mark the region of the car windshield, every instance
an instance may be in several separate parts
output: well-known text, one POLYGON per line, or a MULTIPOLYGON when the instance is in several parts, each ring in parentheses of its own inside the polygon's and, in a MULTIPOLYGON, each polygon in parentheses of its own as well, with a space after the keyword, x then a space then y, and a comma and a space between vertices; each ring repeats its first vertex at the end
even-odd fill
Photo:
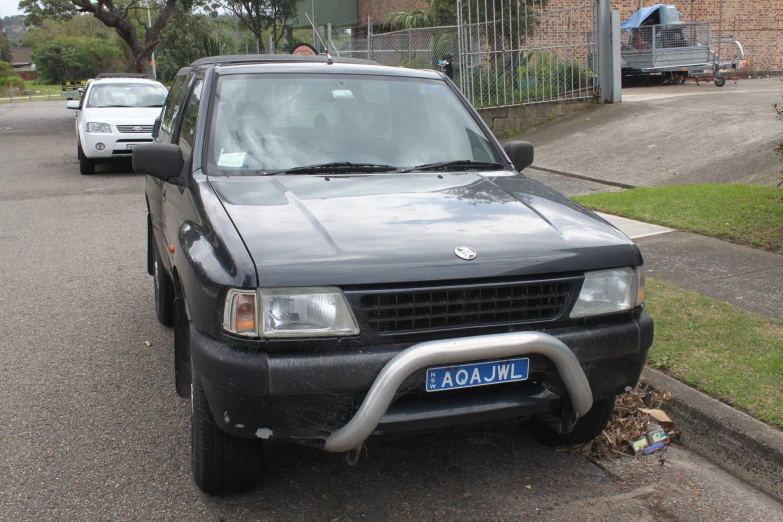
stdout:
POLYGON ((90 90, 87 107, 161 107, 164 103, 168 92, 163 86, 152 83, 110 83, 108 84, 95 84, 90 90))
POLYGON ((381 76, 320 74, 259 74, 225 75, 219 79, 213 110, 207 166, 211 174, 234 175, 238 174, 279 173, 294 169, 297 174, 319 173, 330 170, 348 172, 410 171, 420 167, 452 161, 451 169, 502 168, 505 163, 484 133, 445 82, 438 80, 381 76))

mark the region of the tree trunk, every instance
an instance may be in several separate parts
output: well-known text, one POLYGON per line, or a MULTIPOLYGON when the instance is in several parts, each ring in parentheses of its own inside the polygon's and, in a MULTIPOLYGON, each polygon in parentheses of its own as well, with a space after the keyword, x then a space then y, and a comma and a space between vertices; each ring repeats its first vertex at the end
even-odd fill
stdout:
POLYGON ((82 12, 90 12, 106 26, 113 27, 122 40, 129 46, 134 57, 134 65, 139 72, 152 76, 151 56, 160 40, 160 34, 174 11, 178 0, 167 0, 162 10, 147 31, 145 41, 141 41, 134 25, 126 13, 122 16, 110 0, 95 5, 88 0, 71 0, 82 12))

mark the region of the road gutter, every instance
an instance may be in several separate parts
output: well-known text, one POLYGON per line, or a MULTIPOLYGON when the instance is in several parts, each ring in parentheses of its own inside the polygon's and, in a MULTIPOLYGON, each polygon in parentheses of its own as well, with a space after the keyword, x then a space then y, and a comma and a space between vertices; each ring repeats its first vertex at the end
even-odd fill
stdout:
POLYGON ((776 429, 756 419, 653 369, 645 368, 642 377, 652 388, 669 390, 673 399, 666 403, 666 412, 673 420, 680 434, 679 441, 682 446, 708 459, 719 467, 783 502, 783 432, 776 429))
POLYGON ((636 188, 636 186, 628 184, 610 181, 588 176, 576 174, 537 165, 532 165, 529 169, 545 172, 570 178, 593 182, 599 184, 625 189, 631 189, 636 188))

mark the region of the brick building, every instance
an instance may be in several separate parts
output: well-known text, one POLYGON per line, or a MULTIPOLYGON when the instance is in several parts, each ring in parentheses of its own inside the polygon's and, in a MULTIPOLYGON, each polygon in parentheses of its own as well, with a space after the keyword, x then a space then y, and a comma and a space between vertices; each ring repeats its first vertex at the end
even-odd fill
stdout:
MULTIPOLYGON (((752 65, 758 72, 770 70, 783 71, 783 0, 723 0, 723 34, 734 34, 744 46, 746 54, 752 65)), ((427 9, 427 4, 422 0, 357 0, 359 24, 365 24, 369 15, 376 21, 383 21, 391 12, 413 9, 427 9)), ((681 0, 672 2, 693 22, 711 22, 713 35, 717 35, 721 0, 681 0)), ((654 4, 656 0, 612 0, 612 9, 620 10, 620 15, 623 22, 640 7, 654 4)), ((558 0, 566 4, 583 5, 590 0, 558 0)), ((727 46, 723 51, 725 57, 730 50, 727 46)))

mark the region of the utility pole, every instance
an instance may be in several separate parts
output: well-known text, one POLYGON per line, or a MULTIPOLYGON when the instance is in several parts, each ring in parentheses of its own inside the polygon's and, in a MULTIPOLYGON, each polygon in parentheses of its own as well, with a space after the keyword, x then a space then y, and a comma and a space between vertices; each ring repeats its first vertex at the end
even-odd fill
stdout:
POLYGON ((318 49, 317 28, 317 21, 315 9, 315 0, 311 0, 312 27, 313 33, 312 39, 313 43, 313 48, 318 49))
MULTIPOLYGON (((156 71, 156 67, 155 54, 153 50, 151 58, 152 62, 153 78, 153 79, 157 80, 156 71)), ((148 1, 146 0, 145 1, 145 5, 147 6, 148 22, 148 29, 151 28, 152 23, 151 22, 151 18, 148 1)))

